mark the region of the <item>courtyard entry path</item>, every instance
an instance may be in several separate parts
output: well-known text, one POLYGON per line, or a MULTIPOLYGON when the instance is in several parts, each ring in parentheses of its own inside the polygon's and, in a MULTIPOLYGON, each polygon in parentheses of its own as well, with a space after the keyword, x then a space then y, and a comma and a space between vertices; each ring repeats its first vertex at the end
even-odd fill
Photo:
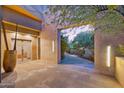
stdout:
POLYGON ((3 79, 1 84, 0 83, 0 87, 16 87, 27 88, 25 87, 34 88, 32 87, 36 88, 40 87, 41 88, 97 88, 102 87, 107 88, 107 87, 111 88, 116 87, 121 87, 119 83, 115 80, 115 78, 101 74, 97 71, 94 70, 94 68, 93 63, 87 60, 83 59, 80 58, 74 55, 72 55, 66 54, 66 56, 64 60, 63 59, 62 64, 52 65, 41 62, 40 60, 38 61, 24 62, 26 63, 17 64, 15 72, 6 74, 3 74, 3 79), (2 85, 2 84, 8 83, 8 86, 2 85))
POLYGON ((68 64, 81 66, 86 67, 90 69, 93 69, 94 67, 94 63, 91 61, 87 60, 83 58, 78 57, 77 55, 73 55, 69 54, 66 53, 64 58, 61 62, 61 64, 68 64))

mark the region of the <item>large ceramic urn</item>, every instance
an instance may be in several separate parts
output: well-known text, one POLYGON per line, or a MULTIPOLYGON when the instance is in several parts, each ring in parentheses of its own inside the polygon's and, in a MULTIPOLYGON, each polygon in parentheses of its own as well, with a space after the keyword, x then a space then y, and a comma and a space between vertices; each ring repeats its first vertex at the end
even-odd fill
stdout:
POLYGON ((3 67, 6 73, 7 72, 13 72, 16 65, 16 59, 17 61, 16 52, 17 54, 16 50, 5 50, 4 55, 3 63, 3 67))
POLYGON ((15 68, 16 64, 17 57, 15 56, 17 55, 16 46, 17 33, 17 29, 18 25, 16 25, 16 28, 15 41, 13 50, 9 50, 7 39, 6 32, 3 20, 2 22, 2 26, 4 38, 6 47, 6 49, 4 53, 3 66, 5 72, 13 72, 15 68))

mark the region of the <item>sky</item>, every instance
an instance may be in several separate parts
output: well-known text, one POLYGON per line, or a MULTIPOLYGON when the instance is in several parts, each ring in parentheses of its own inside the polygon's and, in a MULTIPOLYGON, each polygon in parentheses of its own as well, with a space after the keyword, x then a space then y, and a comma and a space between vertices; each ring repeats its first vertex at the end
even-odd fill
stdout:
POLYGON ((68 37, 68 41, 69 43, 72 42, 77 35, 82 32, 90 31, 94 31, 94 29, 92 25, 84 25, 79 27, 66 29, 61 31, 63 36, 66 37, 68 37))

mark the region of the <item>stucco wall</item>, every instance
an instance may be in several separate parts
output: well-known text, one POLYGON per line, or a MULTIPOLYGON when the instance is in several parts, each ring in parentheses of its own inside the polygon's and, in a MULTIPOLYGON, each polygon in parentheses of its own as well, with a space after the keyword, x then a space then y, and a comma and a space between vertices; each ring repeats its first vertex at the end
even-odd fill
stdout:
POLYGON ((114 34, 115 33, 111 34, 113 33, 106 33, 98 31, 96 31, 95 36, 94 40, 95 38, 95 65, 96 69, 97 69, 103 73, 106 74, 113 76, 115 75, 115 56, 119 55, 115 50, 116 47, 120 44, 124 44, 124 31, 122 31, 118 33, 114 34), (108 67, 106 66, 107 56, 107 46, 110 45, 111 47, 111 60, 110 67, 108 67))
POLYGON ((57 64, 58 62, 58 47, 57 49, 58 45, 58 40, 57 42, 58 38, 57 31, 55 26, 53 25, 45 25, 45 26, 42 30, 40 36, 41 40, 40 38, 41 44, 40 42, 41 46, 40 44, 41 50, 41 54, 40 52, 41 57, 41 61, 49 64, 57 64), (52 48, 52 43, 54 40, 54 53, 52 50, 53 46, 52 48))
POLYGON ((124 88, 124 57, 116 57, 116 62, 115 71, 115 75, 117 79, 124 88))

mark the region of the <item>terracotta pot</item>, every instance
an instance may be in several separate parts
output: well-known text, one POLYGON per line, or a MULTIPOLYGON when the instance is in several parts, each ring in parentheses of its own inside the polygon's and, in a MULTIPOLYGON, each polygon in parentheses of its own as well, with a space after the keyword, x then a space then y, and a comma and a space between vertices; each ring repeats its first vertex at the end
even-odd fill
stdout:
POLYGON ((6 73, 7 72, 13 72, 16 65, 16 58, 17 60, 16 53, 17 53, 16 50, 5 50, 4 55, 3 63, 3 67, 6 73))

